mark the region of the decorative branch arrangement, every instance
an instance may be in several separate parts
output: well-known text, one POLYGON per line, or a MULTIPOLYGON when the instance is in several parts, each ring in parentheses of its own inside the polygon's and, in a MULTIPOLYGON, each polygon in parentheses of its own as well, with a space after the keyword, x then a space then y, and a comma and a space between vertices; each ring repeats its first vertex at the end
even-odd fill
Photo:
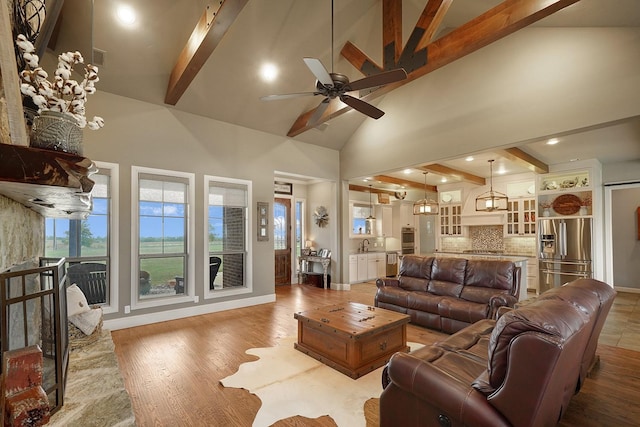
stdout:
POLYGON ((68 114, 74 118, 80 128, 88 127, 92 130, 96 130, 104 126, 104 119, 95 115, 90 122, 85 117, 85 106, 87 95, 95 93, 95 83, 99 82, 98 73, 98 67, 90 64, 86 65, 84 71, 84 79, 79 83, 71 78, 74 66, 85 63, 80 51, 61 53, 58 58, 58 65, 52 82, 48 80, 49 76, 47 72, 39 66, 39 57, 35 53, 35 46, 21 33, 16 40, 16 44, 25 63, 25 69, 20 72, 22 94, 29 97, 38 108, 38 113, 45 111, 55 111, 68 114))

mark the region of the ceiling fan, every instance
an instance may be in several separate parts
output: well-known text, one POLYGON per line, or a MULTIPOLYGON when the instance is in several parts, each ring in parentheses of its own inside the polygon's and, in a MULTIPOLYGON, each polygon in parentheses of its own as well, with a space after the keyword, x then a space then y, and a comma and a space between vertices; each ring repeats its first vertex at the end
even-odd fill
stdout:
POLYGON ((324 98, 309 119, 308 124, 312 125, 319 121, 332 99, 337 98, 354 109, 372 118, 377 119, 383 116, 384 112, 376 107, 348 93, 350 92, 382 86, 408 78, 405 70, 401 68, 383 72, 350 82, 346 75, 333 72, 333 29, 334 25, 333 0, 331 0, 331 50, 332 72, 328 72, 319 59, 308 57, 302 58, 311 72, 316 78, 316 90, 312 92, 306 92, 265 96, 260 98, 266 101, 287 99, 305 96, 322 95, 324 98))

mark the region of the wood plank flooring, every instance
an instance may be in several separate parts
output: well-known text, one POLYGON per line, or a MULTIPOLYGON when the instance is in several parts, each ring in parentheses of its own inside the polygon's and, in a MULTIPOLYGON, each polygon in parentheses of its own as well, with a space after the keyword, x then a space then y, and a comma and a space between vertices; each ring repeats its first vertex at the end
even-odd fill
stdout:
MULTIPOLYGON (((241 363, 256 359, 244 353, 249 348, 274 346, 279 338, 297 335, 297 323, 293 316, 294 312, 307 310, 319 306, 351 301, 372 305, 376 286, 372 283, 352 285, 352 291, 333 291, 302 285, 276 286, 277 303, 263 305, 116 331, 112 334, 126 387, 131 397, 138 426, 250 426, 261 404, 258 398, 243 390, 223 387, 218 380, 235 373, 241 363)), ((640 420, 640 411, 636 404, 630 403, 640 401, 640 353, 632 350, 620 349, 614 346, 616 326, 607 324, 605 328, 609 341, 597 350, 601 357, 600 367, 585 384, 582 391, 574 398, 560 426, 638 425, 636 420, 640 420)), ((321 427, 336 426, 332 419, 326 416, 312 420, 302 417, 294 417, 275 423, 276 427, 321 427)), ((409 324, 407 335, 410 342, 430 343, 446 335, 409 324)), ((368 427, 378 426, 378 399, 371 399, 364 405, 368 427)), ((617 324, 627 326, 632 299, 620 305, 628 316, 611 316, 617 324)), ((611 313, 617 312, 615 303, 611 313)))

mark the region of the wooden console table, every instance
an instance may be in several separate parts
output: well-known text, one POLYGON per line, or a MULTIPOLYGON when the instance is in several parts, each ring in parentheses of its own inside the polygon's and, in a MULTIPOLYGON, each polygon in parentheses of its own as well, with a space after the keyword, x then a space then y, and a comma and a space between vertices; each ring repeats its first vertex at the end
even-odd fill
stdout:
POLYGON ((323 270, 323 285, 326 290, 328 283, 327 279, 328 273, 330 267, 331 259, 330 257, 323 257, 312 255, 300 255, 298 258, 298 283, 301 284, 301 278, 303 274, 309 272, 309 265, 313 263, 321 263, 323 270), (306 270, 303 271, 303 266, 302 268, 304 262, 306 262, 306 270))

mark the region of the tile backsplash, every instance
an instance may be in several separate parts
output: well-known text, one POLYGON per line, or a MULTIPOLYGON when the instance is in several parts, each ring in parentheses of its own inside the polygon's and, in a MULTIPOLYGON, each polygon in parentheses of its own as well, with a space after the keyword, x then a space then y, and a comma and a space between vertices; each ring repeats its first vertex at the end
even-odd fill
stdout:
POLYGON ((466 250, 493 251, 502 251, 507 254, 530 256, 536 256, 536 239, 534 236, 522 237, 518 236, 504 238, 504 231, 502 226, 470 226, 467 237, 442 237, 440 243, 440 250, 444 252, 462 252, 466 250))

